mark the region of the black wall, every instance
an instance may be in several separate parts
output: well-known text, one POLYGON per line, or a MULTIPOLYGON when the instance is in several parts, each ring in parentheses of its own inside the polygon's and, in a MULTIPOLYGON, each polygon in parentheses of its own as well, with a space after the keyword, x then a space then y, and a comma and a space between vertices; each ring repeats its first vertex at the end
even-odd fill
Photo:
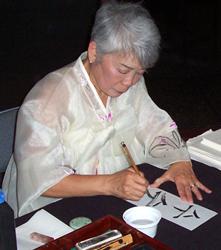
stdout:
MULTIPOLYGON (((221 4, 218 0, 214 1, 196 1, 172 0, 168 1, 151 0, 142 2, 147 7, 154 18, 162 34, 161 56, 159 61, 153 70, 145 76, 149 92, 153 99, 161 108, 166 109, 177 122, 179 126, 184 128, 199 127, 208 127, 215 124, 221 126, 221 102, 219 97, 221 90, 221 18, 219 14, 221 10, 221 4)), ((0 57, 1 66, 0 83, 0 110, 21 105, 22 101, 27 93, 36 82, 46 74, 76 59, 82 51, 86 50, 94 14, 101 1, 95 0, 65 0, 15 1, 0 1, 0 32, 1 36, 0 57)))

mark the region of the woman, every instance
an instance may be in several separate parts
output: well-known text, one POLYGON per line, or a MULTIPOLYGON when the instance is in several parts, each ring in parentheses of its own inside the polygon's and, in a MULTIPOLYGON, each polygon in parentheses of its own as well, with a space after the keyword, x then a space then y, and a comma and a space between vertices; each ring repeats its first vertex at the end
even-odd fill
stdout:
POLYGON ((3 184, 9 204, 14 208, 15 214, 19 216, 64 197, 102 195, 111 195, 125 199, 138 200, 143 196, 149 184, 142 174, 138 175, 130 168, 120 146, 121 140, 127 144, 136 163, 146 162, 166 169, 164 174, 152 183, 152 187, 158 187, 165 181, 175 181, 180 198, 192 203, 192 192, 199 200, 203 199, 200 190, 212 192, 200 182, 193 172, 190 159, 186 148, 180 137, 175 124, 167 113, 156 106, 148 95, 145 85, 143 75, 146 70, 154 65, 158 57, 160 36, 157 28, 148 12, 138 4, 127 3, 107 2, 97 12, 87 52, 83 53, 75 62, 48 75, 35 85, 25 99, 18 116, 14 156, 10 161, 3 184))

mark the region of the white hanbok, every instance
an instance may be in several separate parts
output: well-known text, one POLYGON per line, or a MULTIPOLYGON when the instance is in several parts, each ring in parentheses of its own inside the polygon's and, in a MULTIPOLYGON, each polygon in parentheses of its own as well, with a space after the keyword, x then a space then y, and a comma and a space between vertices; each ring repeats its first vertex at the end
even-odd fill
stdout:
POLYGON ((45 191, 60 181, 66 176, 73 174, 109 174, 119 171, 128 167, 128 163, 120 147, 121 140, 126 143, 137 165, 146 162, 161 168, 167 168, 171 163, 190 160, 188 152, 177 130, 176 125, 168 114, 154 103, 148 94, 143 78, 119 97, 108 97, 106 107, 102 102, 83 65, 82 61, 86 56, 85 52, 75 62, 49 74, 36 84, 26 97, 19 111, 17 123, 14 153, 8 166, 3 183, 3 188, 8 202, 15 211, 15 216, 20 216, 53 202, 59 199, 40 196, 45 191))

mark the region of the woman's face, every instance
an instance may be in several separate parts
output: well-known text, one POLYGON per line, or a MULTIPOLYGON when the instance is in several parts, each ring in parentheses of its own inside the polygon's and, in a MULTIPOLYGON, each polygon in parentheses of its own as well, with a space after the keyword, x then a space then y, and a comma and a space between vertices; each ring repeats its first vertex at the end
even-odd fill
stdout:
POLYGON ((145 70, 141 66, 138 60, 134 57, 130 55, 125 55, 117 53, 113 53, 111 54, 107 54, 102 57, 99 61, 92 64, 91 67, 92 82, 104 93, 109 96, 116 97, 127 91, 131 86, 136 84, 143 74, 145 70))

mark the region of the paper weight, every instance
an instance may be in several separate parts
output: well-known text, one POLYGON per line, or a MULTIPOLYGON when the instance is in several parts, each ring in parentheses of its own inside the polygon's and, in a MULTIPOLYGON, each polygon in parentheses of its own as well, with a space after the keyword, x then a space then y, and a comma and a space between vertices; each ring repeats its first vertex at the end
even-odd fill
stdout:
POLYGON ((69 222, 69 226, 74 230, 76 230, 86 225, 91 223, 93 221, 90 218, 82 216, 74 218, 69 222))

